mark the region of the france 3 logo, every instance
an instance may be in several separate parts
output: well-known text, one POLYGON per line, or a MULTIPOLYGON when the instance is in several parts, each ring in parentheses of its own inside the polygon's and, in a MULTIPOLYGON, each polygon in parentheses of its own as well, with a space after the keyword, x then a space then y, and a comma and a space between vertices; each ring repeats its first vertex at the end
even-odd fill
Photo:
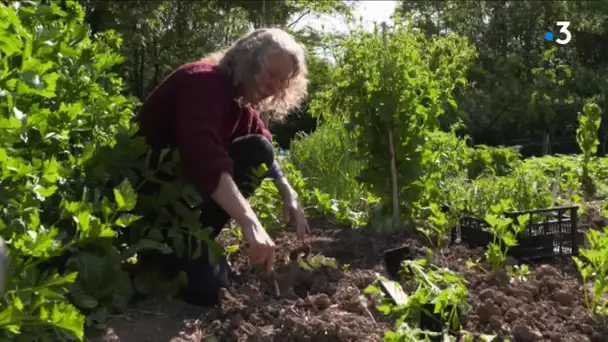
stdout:
MULTIPOLYGON (((559 28, 558 34, 561 36, 556 39, 555 38, 555 42, 561 45, 564 45, 570 42, 572 37, 571 33, 568 29, 570 25, 570 21, 557 21, 556 24, 559 28)), ((549 31, 545 33, 545 40, 549 41, 553 41, 555 37, 553 32, 549 31)))

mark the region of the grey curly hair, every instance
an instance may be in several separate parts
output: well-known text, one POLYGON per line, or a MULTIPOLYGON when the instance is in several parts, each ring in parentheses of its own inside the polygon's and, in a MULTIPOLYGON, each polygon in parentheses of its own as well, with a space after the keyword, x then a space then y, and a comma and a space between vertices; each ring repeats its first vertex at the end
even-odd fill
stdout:
POLYGON ((263 70, 266 57, 277 52, 284 52, 290 55, 294 63, 294 69, 287 82, 286 86, 280 93, 265 100, 255 107, 269 115, 272 119, 281 120, 292 110, 298 107, 307 96, 308 74, 306 62, 305 49, 292 35, 278 28, 261 28, 241 37, 231 46, 224 50, 213 53, 203 58, 217 63, 219 67, 226 71, 231 77, 235 86, 246 84, 255 84, 259 73, 263 70))

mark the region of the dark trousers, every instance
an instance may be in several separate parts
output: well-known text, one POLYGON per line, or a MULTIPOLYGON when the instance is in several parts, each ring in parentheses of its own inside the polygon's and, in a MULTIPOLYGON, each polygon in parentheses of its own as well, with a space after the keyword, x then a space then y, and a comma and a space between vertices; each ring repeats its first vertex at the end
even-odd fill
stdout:
MULTIPOLYGON (((188 283, 181 293, 181 298, 192 304, 204 306, 212 306, 218 304, 220 288, 228 286, 228 280, 229 270, 225 257, 221 256, 216 264, 212 264, 209 259, 209 248, 206 243, 202 243, 200 256, 194 259, 172 255, 167 255, 154 251, 150 251, 140 254, 138 258, 144 269, 155 268, 167 278, 175 277, 181 272, 186 272, 188 279, 188 283)), ((274 160, 274 154, 272 145, 264 136, 253 134, 233 140, 228 152, 234 163, 234 180, 240 191, 245 198, 249 198, 260 185, 264 177, 255 176, 253 169, 258 169, 261 164, 265 164, 270 169, 274 160)), ((212 199, 205 199, 197 209, 201 209, 200 224, 201 228, 213 228, 209 238, 215 239, 230 220, 230 216, 212 199)), ((159 189, 153 189, 149 187, 143 187, 140 192, 148 196, 158 194, 159 189)), ((155 217, 146 217, 145 221, 154 223, 155 217)), ((184 240, 191 244, 191 239, 184 233, 184 240)))

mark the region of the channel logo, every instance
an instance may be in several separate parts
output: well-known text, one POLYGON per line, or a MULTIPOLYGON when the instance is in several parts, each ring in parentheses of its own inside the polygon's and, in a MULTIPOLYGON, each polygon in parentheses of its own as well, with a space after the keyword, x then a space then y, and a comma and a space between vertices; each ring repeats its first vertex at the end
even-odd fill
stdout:
POLYGON ((555 42, 561 45, 564 45, 570 42, 572 37, 571 32, 567 29, 570 25, 570 21, 557 21, 556 24, 559 28, 558 34, 561 36, 556 39, 555 38, 555 36, 553 32, 549 31, 545 33, 545 40, 549 41, 553 41, 555 39, 555 42))

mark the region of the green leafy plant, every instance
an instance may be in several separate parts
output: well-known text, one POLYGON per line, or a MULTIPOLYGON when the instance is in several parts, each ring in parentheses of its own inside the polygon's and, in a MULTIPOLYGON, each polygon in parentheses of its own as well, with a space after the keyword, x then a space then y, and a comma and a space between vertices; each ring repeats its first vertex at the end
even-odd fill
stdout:
MULTIPOLYGON (((447 327, 452 331, 460 331, 462 328, 458 312, 468 306, 467 300, 468 294, 465 280, 455 273, 448 269, 429 264, 425 258, 417 260, 404 260, 403 265, 403 271, 404 277, 413 276, 413 284, 416 289, 413 293, 407 296, 406 303, 402 305, 397 305, 385 299, 377 309, 385 314, 398 317, 394 331, 385 333, 385 340, 400 341, 403 335, 411 337, 413 332, 419 333, 418 338, 432 333, 418 330, 412 331, 411 326, 419 321, 424 305, 429 304, 434 304, 433 312, 427 314, 440 314, 441 318, 447 323, 447 327)), ((365 289, 365 293, 383 294, 378 286, 372 284, 365 289)))
POLYGON ((583 153, 580 168, 580 179, 585 195, 590 196, 594 195, 595 191, 595 186, 589 174, 589 163, 596 154, 599 143, 598 131, 601 123, 601 118, 602 112, 599 106, 593 102, 585 103, 582 113, 579 113, 578 120, 579 126, 576 132, 576 140, 579 147, 583 153))
POLYGON ((256 189, 256 190, 250 201, 252 206, 258 218, 264 227, 268 230, 279 227, 281 221, 282 209, 282 200, 278 191, 272 180, 268 179, 263 179, 264 175, 269 171, 265 164, 261 164, 258 170, 254 170, 254 175, 260 179, 262 179, 260 187, 256 189))
POLYGON ((522 264, 524 265, 513 265, 515 266, 507 265, 506 269, 509 275, 521 281, 527 281, 529 278, 531 274, 530 270, 528 266, 529 265, 522 264))
POLYGON ((608 313, 606 309, 608 302, 604 302, 601 306, 600 303, 601 297, 608 292, 608 228, 605 228, 601 231, 591 229, 586 233, 586 237, 589 244, 589 249, 580 249, 579 252, 582 259, 576 256, 572 257, 583 280, 583 289, 585 297, 585 302, 588 310, 595 314, 599 313, 604 314, 608 313), (590 295, 587 285, 589 279, 593 280, 592 292, 590 295))
POLYGON ((463 191, 456 193, 463 198, 456 202, 461 206, 462 210, 470 214, 480 217, 494 213, 491 207, 505 205, 511 210, 523 211, 550 207, 553 201, 553 195, 551 191, 551 186, 552 180, 539 170, 533 170, 517 167, 513 172, 506 176, 489 176, 481 177, 471 182, 467 182, 462 185, 463 191))
MULTIPOLYGON (((7 244, 10 261, 7 276, 6 292, 0 303, 0 337, 26 341, 83 340, 84 326, 103 322, 108 313, 125 307, 130 298, 131 285, 126 273, 121 270, 122 250, 113 244, 118 230, 130 228, 140 217, 131 212, 137 201, 130 177, 120 171, 113 159, 122 157, 120 153, 109 153, 123 137, 131 137, 130 120, 137 101, 123 95, 124 83, 111 70, 124 59, 113 51, 121 45, 121 39, 112 30, 101 34, 93 42, 89 37, 82 7, 76 2, 42 4, 29 1, 0 4, 0 132, 0 234, 7 244), (103 162, 109 162, 110 167, 98 168, 103 162)), ((125 152, 144 151, 142 140, 133 139, 123 146, 125 152)))
POLYGON ((321 189, 332 198, 348 201, 356 212, 361 209, 360 199, 366 197, 366 190, 364 185, 357 181, 355 177, 361 169, 363 163, 354 156, 352 149, 352 139, 343 123, 347 118, 342 115, 328 115, 324 113, 314 133, 306 134, 299 133, 291 143, 291 153, 288 157, 306 180, 309 187, 321 189))
POLYGON ((339 268, 338 267, 335 258, 330 258, 323 255, 319 253, 312 255, 312 254, 305 256, 302 252, 298 256, 296 261, 299 267, 307 271, 313 271, 322 267, 327 267, 335 269, 339 268))
POLYGON ((431 245, 440 248, 444 248, 449 243, 452 229, 457 223, 458 219, 458 213, 450 212, 444 212, 437 203, 433 203, 428 207, 429 215, 424 219, 428 220, 428 224, 424 224, 423 226, 417 228, 427 239, 431 245), (433 238, 435 236, 436 244, 433 238))
POLYGON ((354 138, 355 144, 353 151, 358 160, 362 161, 364 166, 358 179, 367 186, 372 193, 390 204, 383 208, 393 207, 395 199, 393 195, 394 180, 389 173, 392 158, 396 158, 394 165, 396 169, 399 206, 405 209, 404 217, 411 215, 413 204, 419 197, 424 185, 419 182, 422 174, 422 151, 428 133, 438 129, 438 119, 445 111, 446 105, 457 106, 450 94, 460 85, 467 84, 463 74, 475 55, 474 49, 463 39, 454 35, 429 40, 397 17, 395 25, 387 34, 385 45, 379 32, 354 31, 342 41, 335 55, 337 63, 330 87, 325 88, 312 102, 311 111, 318 113, 347 113, 350 117, 348 128, 354 138))
MULTIPOLYGON (((316 187, 310 187, 307 181, 300 170, 293 164, 289 158, 279 157, 278 161, 290 184, 298 195, 298 199, 303 208, 308 215, 323 215, 331 221, 352 226, 363 225, 365 222, 365 213, 363 210, 357 211, 354 206, 346 200, 333 198, 330 194, 323 191, 316 187)), ((251 205, 265 227, 270 230, 277 229, 281 226, 283 211, 283 201, 278 190, 271 179, 264 179, 250 200, 251 205)), ((261 169, 255 172, 261 177, 266 166, 261 166, 261 169)), ((368 202, 373 203, 374 198, 367 198, 368 202)))
MULTIPOLYGON (((529 214, 517 216, 517 223, 511 217, 504 217, 494 214, 487 214, 485 217, 486 222, 490 225, 493 238, 489 244, 485 255, 487 259, 491 264, 494 271, 497 271, 504 268, 507 254, 509 249, 517 245, 517 236, 525 231, 527 225, 530 219, 530 215, 529 214)), ((496 206, 492 209, 496 213, 504 212, 504 207, 496 206)))
MULTIPOLYGON (((440 333, 430 333, 406 323, 402 323, 397 330, 386 332, 383 339, 384 342, 411 342, 430 341, 430 337, 441 337, 440 333), (425 333, 424 340, 421 340, 421 335, 425 333)), ((471 342, 476 341, 476 335, 468 331, 459 331, 461 337, 452 336, 450 335, 442 337, 442 342, 471 342)), ((495 335, 482 334, 478 336, 480 342, 491 342, 495 340, 495 335)), ((506 340, 503 342, 507 342, 510 340, 506 340)))
MULTIPOLYGON (((210 261, 214 264, 225 251, 221 245, 209 236, 212 231, 211 227, 201 227, 201 212, 200 205, 203 200, 191 184, 187 183, 182 175, 179 160, 179 153, 175 150, 166 149, 161 151, 156 161, 152 160, 153 153, 149 149, 145 164, 139 163, 132 165, 121 165, 123 170, 145 175, 143 179, 139 180, 138 188, 151 184, 160 188, 158 195, 142 197, 134 211, 139 215, 156 218, 152 223, 145 221, 136 223, 123 237, 130 249, 136 248, 157 250, 163 253, 173 253, 182 258, 197 258, 202 252, 203 243, 210 248, 210 261), (162 178, 158 175, 162 172, 162 178)), ((137 154, 130 150, 132 156, 137 154)))
POLYGON ((516 147, 491 147, 483 145, 477 145, 470 151, 470 161, 467 166, 468 176, 469 179, 475 179, 484 174, 492 174, 498 176, 503 176, 510 173, 518 163, 517 162, 521 159, 516 147))

